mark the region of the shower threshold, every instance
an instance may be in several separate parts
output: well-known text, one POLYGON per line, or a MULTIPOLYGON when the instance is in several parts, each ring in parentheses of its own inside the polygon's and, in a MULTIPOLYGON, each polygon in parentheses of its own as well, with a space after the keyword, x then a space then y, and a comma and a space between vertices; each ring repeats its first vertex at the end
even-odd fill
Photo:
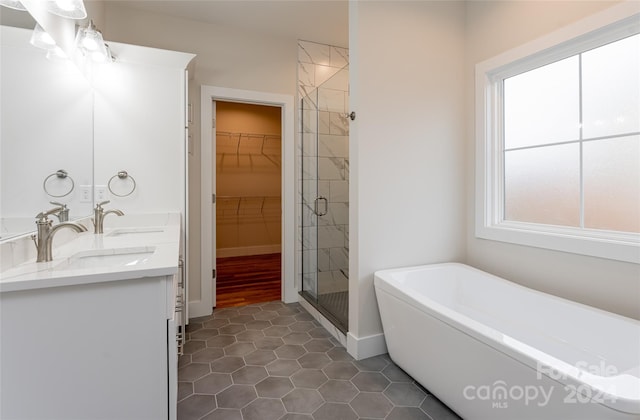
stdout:
POLYGON ((321 314, 339 330, 345 335, 348 331, 348 291, 328 293, 322 294, 317 297, 305 291, 302 291, 298 293, 321 314))

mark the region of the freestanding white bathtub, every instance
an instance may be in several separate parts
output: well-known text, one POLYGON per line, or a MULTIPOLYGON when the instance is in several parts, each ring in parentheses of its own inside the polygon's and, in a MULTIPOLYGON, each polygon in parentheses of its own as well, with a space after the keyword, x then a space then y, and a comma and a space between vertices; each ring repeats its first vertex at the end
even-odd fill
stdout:
POLYGON ((465 265, 448 263, 379 271, 374 274, 375 288, 389 353, 393 361, 466 420, 483 419, 526 420, 570 420, 640 419, 640 322, 523 287, 465 265))

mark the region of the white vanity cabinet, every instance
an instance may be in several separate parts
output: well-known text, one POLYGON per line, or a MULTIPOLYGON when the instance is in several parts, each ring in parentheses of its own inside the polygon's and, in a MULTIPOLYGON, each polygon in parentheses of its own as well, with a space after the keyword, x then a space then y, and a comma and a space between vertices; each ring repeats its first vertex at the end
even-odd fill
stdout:
POLYGON ((36 263, 34 258, 0 273, 0 419, 77 420, 105 419, 112 420, 172 420, 176 419, 178 331, 181 322, 177 297, 184 294, 179 258, 181 224, 179 213, 123 215, 100 235, 85 232, 55 249, 53 261, 36 263))
POLYGON ((175 324, 173 308, 174 276, 163 276, 3 293, 0 297, 0 324, 2 332, 1 361, 1 395, 0 419, 137 419, 166 419, 175 417, 175 388, 178 383, 170 384, 168 378, 175 377, 177 368, 175 324))

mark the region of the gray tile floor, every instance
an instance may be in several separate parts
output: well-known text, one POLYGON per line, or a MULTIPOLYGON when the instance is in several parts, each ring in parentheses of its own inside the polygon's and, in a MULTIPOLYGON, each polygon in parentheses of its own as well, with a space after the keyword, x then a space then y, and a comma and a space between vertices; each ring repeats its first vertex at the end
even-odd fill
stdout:
POLYGON ((336 420, 375 419, 399 420, 403 419, 447 420, 460 419, 456 415, 392 362, 387 354, 356 362, 338 342, 297 303, 271 302, 240 307, 215 310, 212 316, 189 320, 185 353, 179 360, 178 420, 336 420))

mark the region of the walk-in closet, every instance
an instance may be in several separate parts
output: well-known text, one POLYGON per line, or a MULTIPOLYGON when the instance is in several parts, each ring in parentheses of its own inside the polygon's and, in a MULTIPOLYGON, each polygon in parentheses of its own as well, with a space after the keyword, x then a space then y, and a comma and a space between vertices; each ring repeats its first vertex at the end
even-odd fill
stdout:
POLYGON ((263 301, 280 300, 281 294, 281 108, 263 105, 216 101, 216 110, 216 307, 239 306, 263 301))

